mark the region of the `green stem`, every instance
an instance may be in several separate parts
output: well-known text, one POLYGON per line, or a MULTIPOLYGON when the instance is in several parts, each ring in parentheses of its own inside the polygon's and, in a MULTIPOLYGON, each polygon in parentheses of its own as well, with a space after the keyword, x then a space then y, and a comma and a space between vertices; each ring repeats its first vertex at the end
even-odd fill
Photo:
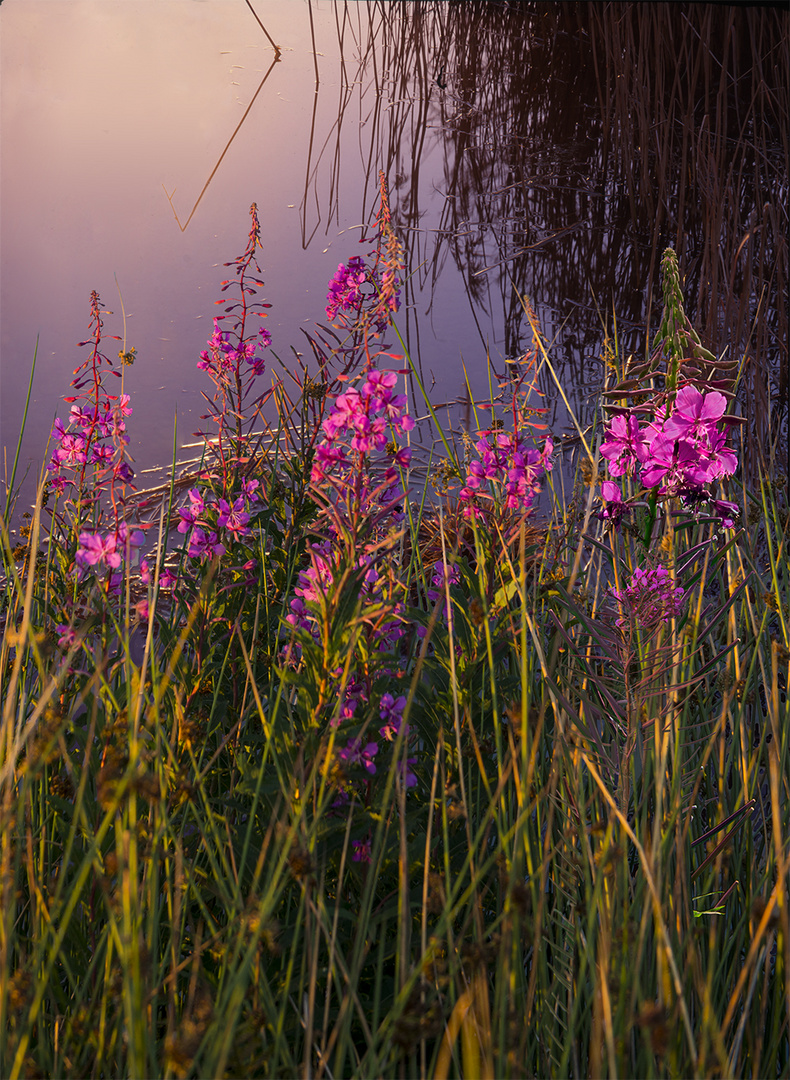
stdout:
POLYGON ((21 426, 16 449, 10 480, 7 485, 6 494, 6 503, 4 515, 6 522, 8 522, 12 495, 17 467, 23 438, 32 390, 39 340, 37 335, 26 400, 22 418, 21 426))
POLYGON ((644 535, 642 538, 642 542, 645 548, 649 551, 651 538, 657 514, 657 494, 654 489, 649 496, 649 513, 644 535))

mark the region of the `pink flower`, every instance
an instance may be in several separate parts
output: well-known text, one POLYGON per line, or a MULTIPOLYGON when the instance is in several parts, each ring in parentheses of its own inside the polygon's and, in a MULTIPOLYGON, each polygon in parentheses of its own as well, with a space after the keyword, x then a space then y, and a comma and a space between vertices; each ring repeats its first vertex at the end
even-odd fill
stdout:
POLYGON ((348 743, 346 748, 338 751, 338 759, 349 765, 361 765, 371 776, 376 774, 376 766, 373 760, 378 751, 378 743, 370 742, 363 747, 361 738, 357 738, 348 743))
POLYGON ((189 490, 188 495, 190 502, 189 508, 181 507, 177 511, 181 519, 177 531, 181 533, 185 533, 189 531, 191 527, 197 524, 206 524, 200 520, 200 516, 205 512, 206 508, 205 502, 198 489, 193 488, 189 490))
POLYGON ((717 392, 713 392, 703 395, 696 387, 689 385, 680 390, 675 397, 674 409, 663 425, 664 434, 678 438, 706 439, 711 428, 715 429, 718 422, 726 411, 727 401, 725 396, 717 392))
POLYGON ((53 459, 61 465, 72 466, 86 462, 87 458, 85 450, 85 438, 69 434, 65 434, 61 439, 60 446, 55 452, 53 459))
POLYGON ((129 531, 126 522, 121 521, 118 527, 117 534, 117 539, 127 552, 132 548, 138 548, 144 545, 145 541, 145 535, 143 531, 138 529, 129 531))
MULTIPOLYGON (((630 583, 623 591, 611 590, 612 594, 623 606, 630 617, 634 618, 646 628, 656 627, 661 620, 665 622, 679 613, 682 606, 684 589, 674 583, 665 567, 659 566, 652 569, 644 570, 639 567, 635 569, 630 583)), ((621 627, 627 624, 628 619, 622 617, 617 620, 617 625, 621 627)))
POLYGON ((721 522, 722 528, 733 528, 736 519, 740 513, 740 509, 737 504, 722 500, 714 500, 713 506, 715 511, 721 522))
POLYGON ((57 418, 53 427, 51 434, 52 438, 59 442, 64 438, 67 433, 67 429, 60 418, 57 418))
POLYGON ((352 860, 356 862, 371 863, 371 838, 364 839, 366 840, 353 841, 353 847, 352 860))
POLYGON ((610 481, 603 481, 601 485, 601 495, 604 507, 598 515, 600 519, 611 521, 613 525, 618 526, 625 509, 622 498, 622 492, 618 485, 610 481))
POLYGON ((699 487, 713 478, 709 467, 702 458, 698 449, 688 440, 675 438, 662 433, 654 437, 650 444, 650 463, 642 469, 642 482, 647 488, 659 486, 662 493, 672 495, 676 494, 686 487, 699 487))
POLYGON ((296 597, 289 603, 290 612, 285 618, 286 622, 296 628, 311 629, 310 614, 302 598, 296 597))
POLYGON ((116 549, 116 536, 110 534, 104 537, 97 533, 93 534, 84 531, 79 537, 79 545, 76 555, 76 561, 81 566, 91 566, 100 567, 104 564, 108 567, 117 568, 121 563, 121 555, 116 549))
POLYGON ((160 573, 159 582, 159 586, 160 590, 169 590, 174 588, 178 581, 178 576, 165 567, 160 573))
POLYGON ((91 452, 91 463, 108 466, 112 461, 113 457, 113 451, 112 447, 105 445, 94 445, 91 452))
POLYGON ((417 785, 418 779, 412 768, 417 762, 417 757, 409 757, 405 763, 401 761, 397 761, 397 768, 398 774, 407 789, 411 788, 417 785))
POLYGON ((63 650, 69 650, 78 640, 76 632, 72 627, 67 624, 60 624, 55 627, 55 632, 59 635, 58 640, 58 646, 63 650))
POLYGON ((242 490, 245 497, 251 502, 256 502, 260 500, 260 496, 257 494, 257 490, 260 485, 258 479, 256 479, 242 481, 242 490))
POLYGON ((402 723, 402 714, 406 704, 406 699, 403 695, 395 699, 388 693, 382 696, 380 703, 380 718, 386 722, 379 730, 381 737, 391 742, 396 739, 400 731, 402 723))
POLYGON ((326 316, 330 321, 335 318, 339 311, 349 311, 357 309, 361 306, 364 298, 360 288, 365 282, 367 274, 362 257, 354 256, 349 259, 348 265, 339 264, 335 274, 330 282, 327 297, 329 302, 326 308, 326 316))
POLYGON ((218 526, 229 530, 234 541, 250 534, 250 530, 247 526, 251 515, 244 510, 245 504, 244 498, 241 496, 235 500, 232 506, 222 497, 219 501, 219 509, 218 526))
POLYGON ((601 448, 601 455, 609 461, 609 471, 613 476, 630 475, 636 463, 647 461, 649 455, 645 434, 640 428, 636 417, 630 414, 614 416, 601 448))
POLYGON ((189 542, 188 551, 189 557, 204 560, 214 555, 225 554, 225 546, 219 542, 215 532, 209 532, 197 527, 192 530, 189 542))
POLYGON ((126 394, 121 394, 118 399, 116 406, 116 412, 121 415, 132 415, 133 410, 129 403, 130 401, 130 396, 126 394))
POLYGON ((708 472, 711 480, 722 479, 735 473, 738 463, 736 454, 726 446, 726 433, 708 430, 708 447, 700 447, 700 455, 708 460, 708 472))

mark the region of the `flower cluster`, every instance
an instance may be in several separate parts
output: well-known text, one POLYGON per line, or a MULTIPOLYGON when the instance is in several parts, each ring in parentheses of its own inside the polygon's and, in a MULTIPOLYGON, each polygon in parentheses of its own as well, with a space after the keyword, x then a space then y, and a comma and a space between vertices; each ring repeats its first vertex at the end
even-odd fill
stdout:
POLYGON ((470 463, 464 484, 459 497, 465 503, 464 516, 483 517, 479 502, 481 497, 492 497, 486 490, 499 498, 507 509, 526 513, 531 509, 535 496, 540 491, 542 478, 549 468, 553 445, 552 438, 547 438, 541 451, 527 447, 524 439, 518 430, 511 435, 496 427, 479 432, 475 449, 478 458, 470 463))
MULTIPOLYGON (((344 778, 339 788, 335 806, 340 809, 346 805, 355 786, 353 769, 361 769, 370 778, 377 774, 376 758, 381 748, 376 740, 367 740, 361 735, 348 741, 346 745, 335 751, 336 758, 342 769, 344 778)), ((392 694, 386 693, 381 696, 379 704, 379 714, 383 724, 379 730, 380 739, 393 744, 401 736, 408 746, 410 734, 408 727, 403 725, 403 714, 406 704, 405 695, 394 698, 392 694)), ((412 767, 418 763, 416 757, 410 756, 396 763, 396 771, 406 790, 417 786, 418 778, 412 767)))
POLYGON ((399 736, 403 720, 402 715, 406 705, 406 698, 402 695, 395 698, 389 693, 385 693, 380 700, 380 719, 385 723, 379 730, 380 736, 388 741, 393 742, 399 736))
POLYGON ((203 561, 217 555, 224 554, 228 546, 243 540, 251 534, 250 521, 255 512, 255 505, 260 499, 258 492, 259 480, 247 480, 242 482, 241 493, 231 501, 222 497, 216 499, 211 492, 202 493, 198 488, 191 488, 188 493, 189 505, 177 509, 180 520, 177 528, 179 533, 188 534, 187 549, 189 557, 203 561))
MULTIPOLYGON (((124 579, 123 562, 130 569, 140 556, 145 540, 145 534, 140 529, 129 529, 125 522, 121 521, 116 529, 108 532, 96 531, 80 531, 75 558, 77 579, 81 580, 90 572, 102 579, 102 588, 108 596, 120 596, 124 579)), ((137 605, 138 612, 143 619, 148 619, 147 601, 137 605)), ((144 578, 147 574, 147 563, 143 558, 140 566, 144 578)), ((66 634, 61 646, 72 644, 70 634, 66 634)), ((57 627, 58 633, 63 637, 63 627, 57 627)))
POLYGON ((82 473, 89 466, 95 466, 98 474, 93 485, 94 489, 106 487, 111 475, 124 483, 129 483, 134 475, 122 449, 129 442, 124 418, 132 413, 128 395, 124 394, 112 398, 105 396, 87 409, 73 403, 67 423, 57 417, 50 436, 56 445, 47 468, 52 486, 59 492, 76 483, 75 474, 82 473))
MULTIPOLYGON (((407 410, 407 395, 397 393, 398 372, 379 370, 371 365, 333 401, 320 429, 321 438, 315 448, 311 474, 312 498, 324 508, 321 519, 322 538, 309 545, 309 565, 302 569, 284 622, 296 631, 283 653, 284 663, 295 663, 321 636, 319 625, 335 589, 347 587, 349 568, 354 574, 354 591, 365 626, 365 659, 358 668, 330 670, 327 700, 333 702, 327 716, 329 729, 340 729, 335 758, 341 777, 335 805, 342 810, 361 784, 368 786, 381 766, 380 743, 366 736, 364 718, 375 699, 374 683, 392 676, 388 660, 406 631, 404 616, 404 588, 390 566, 391 530, 403 516, 398 503, 406 496, 400 482, 400 470, 410 466, 411 451, 397 443, 415 425, 407 410)), ((408 731, 401 731, 406 698, 386 693, 380 698, 381 740, 409 739, 408 731)), ((364 284, 360 260, 351 260, 352 275, 339 270, 330 288, 330 300, 339 305, 356 303, 355 290, 364 284)), ((395 763, 402 782, 408 789, 417 784, 414 757, 395 763)), ((354 861, 369 861, 370 839, 355 842, 354 861)))
MULTIPOLYGON (((397 381, 397 373, 393 371, 380 371, 372 367, 367 373, 360 388, 350 387, 336 399, 327 418, 322 425, 324 437, 317 447, 311 477, 312 483, 322 483, 331 471, 343 470, 352 465, 358 469, 362 460, 374 450, 383 451, 388 446, 388 433, 400 435, 414 428, 414 421, 406 412, 407 400, 405 394, 393 394, 397 381), (354 462, 349 460, 349 450, 354 451, 354 462)), ((397 478, 397 467, 408 467, 412 452, 407 448, 400 448, 393 452, 386 476, 393 485, 397 478)))
POLYGON ((119 567, 124 558, 128 559, 133 549, 141 548, 145 541, 144 533, 140 530, 129 530, 125 522, 121 522, 118 529, 114 533, 102 534, 98 532, 93 533, 85 531, 80 533, 76 559, 77 565, 82 568, 93 567, 98 571, 105 567, 115 569, 119 567))
MULTIPOLYGON (((295 596, 290 602, 285 622, 292 627, 308 631, 314 638, 318 638, 318 626, 313 610, 329 593, 336 579, 338 559, 342 558, 342 553, 332 539, 312 543, 309 549, 310 565, 299 572, 295 596)), ((388 583, 377 558, 380 551, 370 550, 378 545, 369 545, 357 556, 356 565, 363 574, 359 597, 365 607, 388 608, 389 614, 378 621, 371 647, 381 653, 391 651, 405 634, 403 618, 404 604, 389 597, 388 583)), ((352 677, 351 687, 346 689, 345 700, 338 715, 340 719, 349 718, 353 713, 357 697, 365 698, 364 692, 355 693, 356 687, 352 677)), ((334 674, 339 681, 343 673, 342 669, 334 674)), ((298 655, 298 649, 292 654, 298 655)))
POLYGON ((329 284, 329 290, 327 296, 326 316, 330 321, 335 319, 339 312, 349 312, 358 313, 365 299, 363 288, 368 279, 368 272, 364 260, 361 256, 352 256, 347 264, 339 264, 336 272, 329 284))
MULTIPOLYGON (((427 589, 428 600, 435 604, 440 598, 443 602, 439 612, 446 623, 448 619, 447 588, 460 583, 460 569, 455 565, 448 565, 438 560, 432 568, 432 588, 427 589)), ((420 637, 424 636, 424 627, 417 631, 420 637)))
POLYGON ((405 495, 399 483, 399 469, 408 468, 412 451, 387 440, 402 435, 413 428, 414 422, 406 412, 407 396, 395 394, 397 373, 369 368, 359 388, 351 386, 335 400, 322 426, 323 438, 316 447, 310 480, 317 498, 327 504, 328 519, 324 524, 325 539, 310 546, 311 565, 300 572, 299 581, 286 621, 295 627, 314 630, 314 620, 308 606, 327 594, 334 582, 337 558, 344 558, 342 546, 337 544, 338 524, 329 509, 328 495, 333 490, 345 512, 353 517, 355 530, 361 529, 364 518, 368 542, 354 555, 354 565, 363 572, 361 596, 366 604, 384 604, 391 608, 391 616, 380 622, 377 629, 378 651, 390 649, 404 632, 399 618, 401 605, 391 603, 386 596, 387 579, 381 561, 386 552, 386 530, 401 517, 397 504, 405 495), (375 483, 371 479, 371 455, 383 451, 386 465, 375 483))
POLYGON ((257 207, 254 202, 250 208, 251 224, 247 246, 242 254, 224 266, 234 266, 236 279, 225 280, 220 287, 222 292, 234 287, 239 297, 232 301, 218 300, 217 304, 225 304, 224 314, 214 319, 214 330, 199 358, 196 367, 208 375, 215 387, 213 399, 203 393, 210 410, 200 418, 214 421, 218 430, 216 440, 210 439, 207 432, 195 433, 205 439, 209 455, 218 463, 223 493, 227 496, 237 485, 241 463, 245 458, 249 431, 268 393, 257 394, 257 378, 265 372, 265 361, 258 351, 270 347, 271 335, 263 327, 250 332, 249 325, 252 317, 265 318, 270 304, 253 298, 264 285, 256 258, 257 249, 261 246, 257 207), (223 320, 230 320, 232 328, 225 330, 223 320))
POLYGON ((265 370, 265 359, 257 354, 257 349, 267 349, 271 343, 271 335, 267 329, 260 327, 256 336, 238 341, 234 346, 231 341, 231 333, 220 329, 220 319, 214 318, 214 333, 207 343, 208 349, 201 352, 196 368, 207 372, 217 381, 226 380, 235 375, 243 362, 249 366, 249 378, 253 379, 263 374, 265 370))
POLYGON ((377 308, 373 313, 383 319, 389 312, 396 313, 400 306, 400 287, 405 265, 405 255, 403 246, 392 224, 388 190, 385 174, 380 170, 379 177, 380 204, 377 220, 379 238, 377 248, 377 269, 380 273, 380 283, 377 308))
POLYGON ((64 399, 71 407, 68 421, 57 418, 50 434, 55 446, 47 467, 50 485, 60 493, 69 488, 78 488, 81 507, 96 503, 108 490, 115 496, 118 489, 132 482, 134 473, 127 459, 128 438, 125 419, 133 413, 128 394, 110 395, 104 387, 105 370, 118 375, 108 357, 101 352, 103 312, 100 298, 95 291, 91 295, 91 340, 79 344, 92 344, 91 356, 76 370, 71 386, 81 393, 64 399), (90 484, 85 483, 88 470, 92 470, 90 484))
POLYGON ((695 386, 689 385, 678 391, 671 408, 659 407, 652 421, 642 427, 633 411, 612 417, 600 453, 608 461, 610 475, 615 476, 631 475, 637 466, 641 468, 641 481, 646 488, 656 488, 661 495, 677 495, 701 490, 704 485, 734 474, 737 466, 737 456, 726 446, 726 431, 719 426, 722 421, 726 424, 725 412, 727 401, 723 394, 716 392, 702 393, 695 386))
POLYGON ((347 264, 339 264, 336 272, 330 282, 327 296, 326 317, 331 321, 341 317, 354 329, 364 329, 369 326, 377 335, 383 333, 387 326, 392 312, 397 312, 399 305, 399 289, 391 281, 383 282, 380 278, 377 269, 367 267, 362 256, 352 256, 347 264), (382 300, 385 283, 388 288, 387 298, 382 300))
POLYGON ((360 766, 371 776, 376 774, 376 766, 373 760, 379 749, 378 745, 374 740, 363 745, 362 737, 350 740, 346 747, 337 751, 337 758, 344 766, 360 766))
POLYGON ((385 173, 379 172, 380 203, 377 219, 377 236, 375 250, 370 253, 374 258, 373 266, 368 266, 362 256, 352 256, 346 264, 340 263, 329 285, 327 296, 326 317, 331 321, 341 317, 352 329, 364 332, 369 329, 378 334, 383 333, 400 306, 400 288, 404 265, 403 247, 392 225, 385 173))
POLYGON ((632 618, 639 622, 645 629, 655 628, 661 621, 666 622, 679 614, 683 603, 684 589, 675 583, 665 567, 659 566, 647 570, 637 567, 634 571, 629 585, 621 591, 612 588, 612 594, 622 605, 628 617, 622 617, 617 620, 617 625, 622 628, 632 618))

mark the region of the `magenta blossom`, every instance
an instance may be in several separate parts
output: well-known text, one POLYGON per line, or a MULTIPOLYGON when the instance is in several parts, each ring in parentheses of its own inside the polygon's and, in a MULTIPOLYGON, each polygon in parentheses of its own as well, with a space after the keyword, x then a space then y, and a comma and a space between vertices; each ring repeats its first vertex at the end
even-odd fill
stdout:
POLYGON ((601 448, 601 454, 609 463, 609 470, 612 476, 631 475, 637 462, 642 463, 648 460, 649 454, 645 432, 640 427, 636 416, 630 415, 618 415, 613 417, 601 448))
POLYGON ((345 749, 339 750, 337 754, 339 760, 348 765, 361 765, 371 776, 376 774, 376 766, 373 759, 378 752, 378 743, 370 742, 363 747, 361 738, 357 738, 348 743, 345 749))
POLYGON ((356 862, 371 863, 371 840, 368 838, 363 840, 353 841, 353 847, 352 860, 356 862))
POLYGON ((354 256, 349 259, 348 265, 339 264, 335 274, 330 282, 327 297, 326 317, 331 321, 336 317, 339 311, 353 311, 359 309, 363 302, 364 298, 361 288, 365 283, 367 275, 363 259, 359 256, 354 256))
POLYGON ((734 527, 735 521, 740 513, 740 509, 737 504, 723 500, 713 500, 713 506, 714 510, 720 520, 722 527, 729 529, 734 527))
POLYGON ((642 470, 642 482, 647 487, 661 486, 662 493, 673 495, 689 487, 698 487, 713 479, 710 463, 706 462, 695 445, 687 440, 674 438, 665 434, 657 434, 650 443, 650 462, 642 470))
POLYGON ((189 507, 179 507, 178 512, 181 519, 178 526, 178 532, 185 533, 189 531, 194 525, 206 523, 201 520, 201 516, 205 513, 206 505, 204 500, 198 489, 193 488, 189 490, 188 495, 190 502, 189 507))
POLYGON ((144 545, 145 541, 145 535, 142 530, 138 529, 130 531, 125 521, 121 521, 118 527, 117 534, 117 539, 124 548, 138 548, 144 545))
POLYGON ((625 510, 623 502, 621 488, 611 481, 603 481, 601 485, 601 494, 604 507, 598 516, 603 520, 610 520, 616 527, 625 510))
POLYGON ((527 448, 521 433, 517 431, 511 435, 497 429, 480 431, 475 449, 479 459, 469 463, 465 483, 459 494, 461 501, 467 504, 464 508, 464 516, 481 518, 483 514, 477 503, 478 493, 483 493, 489 484, 493 485, 493 490, 503 492, 505 508, 528 513, 541 487, 542 478, 549 468, 553 445, 552 438, 546 438, 542 452, 532 448, 527 448))
POLYGON ((130 396, 127 394, 122 394, 118 397, 115 409, 116 413, 123 416, 132 415, 133 409, 130 404, 130 396))
MULTIPOLYGON (((311 475, 312 483, 321 483, 338 467, 349 466, 348 449, 355 451, 357 464, 374 450, 383 451, 387 449, 391 431, 399 435, 414 428, 414 421, 406 412, 406 396, 392 394, 397 381, 397 372, 370 369, 359 389, 353 386, 337 397, 328 416, 322 424, 324 439, 317 447, 311 475)), ((390 453, 400 467, 406 467, 411 459, 408 448, 396 449, 390 453)), ((394 483, 398 473, 387 474, 387 483, 394 483)))
POLYGON ((405 787, 409 789, 417 785, 418 779, 412 768, 417 762, 417 757, 409 757, 405 763, 401 761, 397 761, 397 771, 400 778, 405 787))
POLYGON ((62 437, 59 448, 53 454, 53 461, 58 467, 63 465, 70 466, 85 463, 87 460, 85 439, 81 436, 66 434, 62 437))
POLYGON ((257 493, 260 483, 256 478, 251 480, 244 480, 242 483, 242 490, 245 497, 251 502, 256 502, 260 500, 260 496, 257 493))
POLYGON ((199 558, 202 562, 211 556, 225 554, 225 546, 219 541, 215 532, 211 532, 195 527, 192 532, 189 539, 188 554, 191 558, 199 558))
POLYGON ((81 567, 90 566, 100 568, 104 566, 115 568, 120 566, 122 559, 121 554, 117 549, 117 539, 115 535, 110 534, 103 537, 98 533, 82 532, 79 537, 79 545, 76 555, 76 561, 81 567))
MULTIPOLYGON (((683 602, 684 590, 673 581, 665 567, 659 566, 647 570, 637 567, 628 586, 623 591, 611 590, 612 594, 622 605, 627 615, 637 621, 647 629, 655 628, 661 620, 665 622, 679 614, 683 602)), ((628 617, 622 617, 617 620, 617 625, 621 627, 628 624, 628 617)))
POLYGON ((702 440, 706 439, 711 428, 715 429, 717 424, 726 411, 727 399, 721 393, 713 392, 703 395, 696 387, 689 385, 680 390, 675 397, 674 409, 664 424, 664 433, 679 438, 702 440))
POLYGON ((395 699, 388 693, 382 696, 380 703, 380 717, 385 723, 379 730, 381 737, 392 742, 398 737, 402 724, 402 716, 406 703, 406 699, 403 695, 395 699))
POLYGON ((222 497, 219 501, 219 509, 218 526, 226 529, 230 532, 233 539, 237 540, 250 534, 250 530, 247 526, 251 515, 245 511, 245 499, 241 496, 234 501, 232 506, 222 497))
POLYGON ((61 650, 67 650, 77 643, 78 639, 75 629, 67 624, 60 624, 55 627, 55 631, 58 635, 58 645, 61 650))

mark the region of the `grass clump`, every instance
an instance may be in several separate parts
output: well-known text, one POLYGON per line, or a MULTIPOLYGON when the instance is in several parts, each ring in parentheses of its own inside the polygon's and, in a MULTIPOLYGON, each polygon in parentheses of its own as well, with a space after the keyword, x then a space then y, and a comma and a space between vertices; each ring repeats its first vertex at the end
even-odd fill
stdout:
POLYGON ((684 315, 674 252, 664 255, 665 314, 651 353, 639 370, 617 370, 600 435, 590 439, 570 499, 563 499, 551 441, 537 424, 529 393, 546 350, 535 323, 533 364, 460 449, 448 431, 439 502, 421 491, 408 440, 414 424, 398 385, 411 368, 383 342, 394 330, 403 262, 381 181, 381 208, 370 254, 340 266, 329 288, 328 324, 310 337, 317 375, 299 365, 258 394, 269 334, 256 330, 259 230, 254 206, 248 245, 226 287, 237 289, 198 364, 212 381, 204 455, 188 486, 174 480, 158 501, 135 494, 124 433, 130 398, 107 393, 101 300, 93 294, 91 355, 76 376, 69 422, 57 421, 47 482, 21 548, 11 550, 5 527, 0 756, 0 1072, 16 1076, 379 1076, 783 1075, 788 1070, 788 664, 788 505, 777 478, 765 472, 756 491, 737 486, 732 374, 703 349, 684 315), (541 521, 532 512, 542 486, 550 507, 541 521))

